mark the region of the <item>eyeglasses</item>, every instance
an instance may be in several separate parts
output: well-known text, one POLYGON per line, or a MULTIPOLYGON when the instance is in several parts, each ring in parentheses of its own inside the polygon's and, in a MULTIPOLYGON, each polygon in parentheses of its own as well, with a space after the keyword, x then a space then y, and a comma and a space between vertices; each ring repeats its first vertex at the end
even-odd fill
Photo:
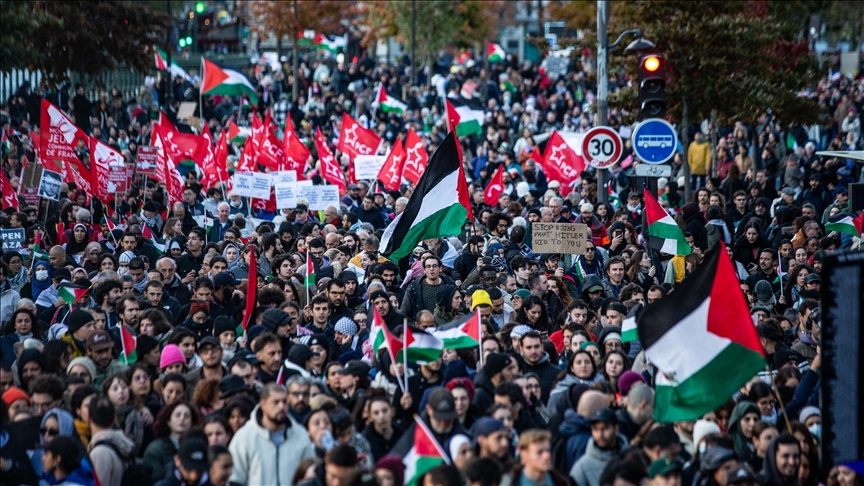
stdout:
POLYGON ((55 436, 59 434, 59 430, 57 429, 43 427, 39 429, 39 430, 42 435, 51 436, 55 436))
POLYGON ((439 268, 439 265, 435 264, 432 264, 428 265, 424 265, 424 268, 427 269, 435 269, 439 268))

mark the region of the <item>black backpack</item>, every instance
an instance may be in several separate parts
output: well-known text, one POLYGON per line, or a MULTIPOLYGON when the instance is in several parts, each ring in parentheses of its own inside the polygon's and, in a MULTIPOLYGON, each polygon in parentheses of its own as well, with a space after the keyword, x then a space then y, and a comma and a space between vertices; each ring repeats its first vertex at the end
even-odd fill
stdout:
POLYGON ((91 453, 98 446, 103 445, 108 447, 114 451, 126 466, 121 479, 119 486, 151 486, 154 481, 151 480, 153 469, 150 465, 136 461, 134 457, 128 459, 111 441, 101 441, 91 445, 91 453))

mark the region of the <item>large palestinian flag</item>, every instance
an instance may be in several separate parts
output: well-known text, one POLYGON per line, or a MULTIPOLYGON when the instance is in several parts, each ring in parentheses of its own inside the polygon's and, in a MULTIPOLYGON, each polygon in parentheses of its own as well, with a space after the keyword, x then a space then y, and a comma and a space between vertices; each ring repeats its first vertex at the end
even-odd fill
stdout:
POLYGON ((419 241, 460 234, 466 221, 473 219, 467 184, 459 155, 458 142, 451 131, 432 156, 425 171, 420 178, 404 212, 400 213, 389 225, 385 231, 381 241, 381 254, 396 262, 410 254, 419 241))
POLYGON ((670 215, 663 209, 655 196, 645 189, 644 193, 646 217, 646 223, 648 227, 648 232, 651 239, 651 246, 656 249, 669 255, 690 255, 691 249, 684 236, 683 232, 670 215))
POLYGON ((201 94, 205 95, 248 96, 254 105, 258 103, 258 97, 253 86, 250 81, 238 68, 212 61, 202 58, 202 71, 201 94))
POLYGON ((403 463, 405 466, 405 475, 404 473, 405 486, 417 486, 421 484, 420 480, 426 472, 444 462, 449 464, 450 462, 447 456, 431 431, 419 416, 415 416, 416 422, 413 447, 409 451, 403 458, 403 463))
POLYGON ((645 349, 646 359, 657 367, 654 420, 665 423, 694 420, 726 403, 738 389, 765 367, 764 351, 752 321, 743 294, 737 290, 738 280, 731 261, 722 245, 718 245, 708 253, 702 263, 684 280, 671 297, 648 305, 637 317, 639 339, 645 349))
POLYGON ((826 231, 834 231, 848 234, 854 237, 861 238, 862 234, 862 226, 864 226, 864 213, 857 216, 848 212, 844 212, 830 217, 828 222, 825 227, 826 231))
POLYGON ((451 98, 449 97, 445 99, 445 105, 449 128, 456 126, 457 135, 461 137, 473 135, 481 135, 483 126, 485 121, 485 116, 482 103, 478 100, 463 98, 451 98))
POLYGON ((430 333, 443 341, 443 345, 445 349, 453 349, 472 348, 479 347, 481 336, 481 318, 478 311, 432 330, 430 330, 430 333))
POLYGON ((373 105, 380 108, 384 113, 401 113, 407 110, 407 105, 401 100, 387 93, 383 83, 379 83, 378 93, 377 94, 376 99, 373 105))

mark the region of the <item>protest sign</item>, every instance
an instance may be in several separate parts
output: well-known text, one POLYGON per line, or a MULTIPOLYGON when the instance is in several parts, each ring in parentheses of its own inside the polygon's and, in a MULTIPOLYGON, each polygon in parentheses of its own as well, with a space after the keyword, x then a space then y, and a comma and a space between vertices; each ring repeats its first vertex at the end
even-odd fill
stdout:
POLYGON ((43 170, 42 172, 38 195, 44 198, 58 201, 60 195, 62 180, 62 175, 58 173, 46 170, 43 170))
POLYGON ((129 180, 126 165, 112 165, 109 165, 108 178, 108 193, 124 193, 128 191, 128 184, 129 180))
POLYGON ((260 199, 269 199, 271 187, 271 179, 268 174, 258 173, 252 173, 252 187, 254 194, 252 197, 260 199))
POLYGON ((137 173, 144 175, 155 175, 158 158, 157 148, 153 146, 139 146, 137 153, 137 165, 136 169, 137 173))
POLYGON ((327 185, 323 186, 314 186, 320 188, 319 190, 321 195, 320 200, 320 207, 315 209, 325 210, 327 207, 331 206, 338 210, 340 206, 339 190, 339 186, 335 185, 327 185))
POLYGON ((355 175, 358 180, 376 179, 380 171, 386 160, 386 156, 382 155, 359 155, 354 159, 355 169, 355 175))
POLYGON ((0 239, 2 239, 2 252, 11 251, 16 251, 23 248, 25 239, 25 229, 21 228, 17 228, 15 229, 6 229, 0 230, 0 239))
POLYGON ((285 170, 283 171, 273 172, 269 174, 272 180, 273 187, 280 183, 289 183, 297 181, 297 174, 295 170, 285 170))
POLYGON ((560 223, 532 223, 532 251, 536 254, 561 253, 564 254, 585 254, 586 247, 586 243, 591 236, 586 224, 560 223))
POLYGON ((299 186, 291 182, 281 182, 274 185, 276 200, 276 207, 279 209, 291 209, 297 207, 297 195, 299 186))
POLYGON ((232 178, 233 183, 232 186, 232 193, 239 196, 246 197, 256 197, 253 187, 253 174, 249 172, 236 172, 232 178))

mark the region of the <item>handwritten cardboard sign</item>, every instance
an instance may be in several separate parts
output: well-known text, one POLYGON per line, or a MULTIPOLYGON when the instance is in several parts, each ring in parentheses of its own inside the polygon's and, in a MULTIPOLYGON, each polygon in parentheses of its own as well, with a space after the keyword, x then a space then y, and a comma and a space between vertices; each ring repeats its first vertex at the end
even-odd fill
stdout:
POLYGON ((591 236, 586 224, 560 223, 539 223, 532 223, 532 251, 536 254, 561 253, 564 254, 585 254, 587 240, 591 236))

